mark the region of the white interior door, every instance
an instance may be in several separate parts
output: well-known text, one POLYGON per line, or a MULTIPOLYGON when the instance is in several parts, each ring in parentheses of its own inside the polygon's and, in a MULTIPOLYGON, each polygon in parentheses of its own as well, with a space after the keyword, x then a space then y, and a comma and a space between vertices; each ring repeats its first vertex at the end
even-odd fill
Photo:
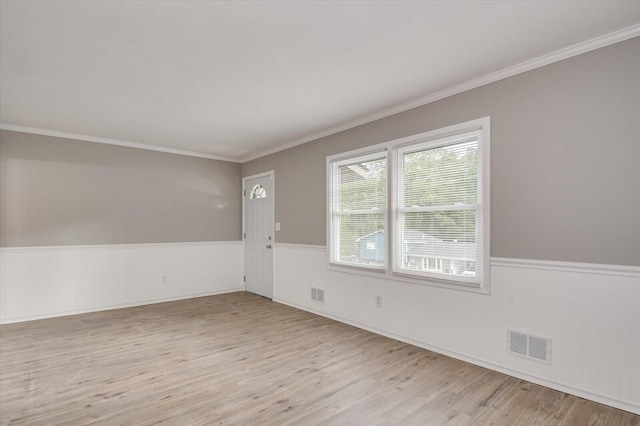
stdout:
POLYGON ((245 290, 257 294, 270 298, 273 297, 273 238, 274 222, 273 213, 274 209, 273 184, 273 174, 250 179, 245 180, 244 198, 245 218, 245 290))

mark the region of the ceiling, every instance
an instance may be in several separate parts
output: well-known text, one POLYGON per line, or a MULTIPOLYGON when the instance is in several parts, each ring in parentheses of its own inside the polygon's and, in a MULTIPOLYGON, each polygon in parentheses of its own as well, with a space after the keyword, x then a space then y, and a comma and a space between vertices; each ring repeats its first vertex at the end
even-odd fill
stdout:
POLYGON ((112 1, 0 1, 0 118, 3 128, 30 128, 84 137, 89 140, 200 154, 240 162, 431 101, 451 88, 464 89, 479 85, 487 75, 500 76, 499 71, 540 57, 579 43, 624 29, 626 36, 640 34, 640 1, 535 1, 523 2, 463 1, 405 2, 355 1, 333 2, 112 1))

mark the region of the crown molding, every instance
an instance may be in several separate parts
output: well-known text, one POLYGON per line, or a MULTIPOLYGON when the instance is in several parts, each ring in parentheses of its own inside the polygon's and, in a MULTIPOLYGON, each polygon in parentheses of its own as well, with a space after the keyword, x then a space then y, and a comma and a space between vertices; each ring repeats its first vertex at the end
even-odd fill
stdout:
POLYGON ((187 156, 211 159, 237 163, 240 161, 236 158, 227 157, 192 151, 158 146, 146 144, 98 137, 37 128, 16 125, 4 123, 0 123, 0 129, 25 133, 56 137, 75 140, 119 146, 160 152, 187 156))
POLYGON ((0 129, 99 143, 121 146, 162 152, 239 163, 243 163, 356 127, 415 108, 495 82, 516 75, 629 39, 640 36, 640 24, 636 24, 605 35, 594 38, 538 57, 453 86, 380 111, 306 136, 277 146, 244 156, 234 157, 221 156, 212 154, 157 146, 153 145, 50 130, 0 123, 0 129))
POLYGON ((334 134, 421 106, 458 94, 519 74, 557 62, 629 39, 640 36, 640 23, 611 33, 578 43, 532 59, 502 69, 486 75, 418 98, 342 124, 292 141, 271 149, 264 150, 241 158, 243 163, 334 134))

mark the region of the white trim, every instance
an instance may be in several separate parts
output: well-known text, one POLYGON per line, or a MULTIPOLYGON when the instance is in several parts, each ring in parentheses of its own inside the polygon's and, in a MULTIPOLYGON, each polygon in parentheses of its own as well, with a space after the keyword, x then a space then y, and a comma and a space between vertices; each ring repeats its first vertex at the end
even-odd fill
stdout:
POLYGON ((256 174, 249 176, 245 176, 241 179, 243 179, 243 185, 246 180, 249 180, 267 176, 273 176, 274 174, 274 170, 269 170, 271 171, 268 171, 256 174))
MULTIPOLYGON (((272 247, 275 247, 276 240, 275 229, 275 171, 273 170, 268 171, 248 176, 242 177, 242 246, 243 244, 242 255, 243 275, 246 279, 246 240, 245 236, 246 228, 245 218, 246 218, 245 212, 246 206, 246 181, 268 176, 271 176, 272 186, 271 204, 272 206, 272 221, 271 225, 272 231, 272 247)), ((272 254, 272 275, 271 279, 272 285, 272 295, 275 295, 275 253, 272 254)), ((243 278, 242 285, 243 290, 246 290, 246 282, 243 278)))
POLYGON ((19 317, 0 320, 0 324, 7 324, 30 321, 67 316, 112 310, 154 304, 203 297, 242 291, 242 289, 236 288, 231 288, 211 292, 207 292, 184 295, 173 297, 161 298, 138 301, 130 303, 118 304, 84 309, 65 311, 55 312, 39 315, 19 317))
POLYGON ((407 275, 391 272, 388 273, 382 269, 376 270, 369 268, 365 269, 360 267, 343 264, 332 263, 326 267, 327 270, 335 272, 366 276, 372 278, 399 282, 416 285, 443 288, 451 290, 475 293, 483 295, 490 295, 490 290, 476 284, 468 284, 464 282, 455 282, 444 279, 440 280, 435 277, 420 277, 407 275))
POLYGON ((327 156, 325 169, 326 191, 326 208, 325 212, 327 249, 326 256, 327 269, 365 275, 410 283, 427 285, 486 294, 491 293, 490 274, 490 127, 490 116, 480 118, 381 143, 367 147, 327 156), (478 189, 481 207, 479 211, 481 226, 480 233, 481 237, 480 256, 481 271, 480 282, 473 282, 462 277, 414 274, 408 272, 396 270, 396 251, 392 244, 395 240, 395 226, 397 215, 397 202, 399 186, 396 181, 399 177, 398 162, 402 152, 411 151, 414 147, 421 150, 425 146, 441 146, 473 135, 478 141, 479 166, 478 171, 481 185, 478 189), (384 267, 376 267, 334 261, 333 251, 337 248, 329 243, 335 239, 332 223, 334 213, 331 194, 337 189, 334 179, 334 168, 343 164, 348 164, 353 160, 362 161, 384 155, 387 160, 387 208, 382 211, 386 215, 387 249, 384 267))
POLYGON ((565 272, 572 272, 614 276, 619 276, 640 278, 640 267, 634 266, 619 265, 599 264, 572 262, 509 258, 491 257, 491 266, 508 267, 558 271, 565 272))
POLYGON ((4 247, 0 249, 0 322, 13 322, 152 303, 168 300, 200 296, 233 289, 242 291, 242 243, 238 241, 168 243, 30 247, 4 247))
POLYGON ((320 251, 324 251, 326 250, 326 246, 320 245, 307 245, 303 244, 281 243, 276 243, 275 246, 276 248, 285 249, 291 249, 291 250, 295 249, 304 250, 320 251))
POLYGON ((478 261, 480 275, 473 279, 467 279, 455 276, 450 277, 432 272, 415 272, 401 268, 400 263, 401 250, 396 250, 398 245, 394 238, 395 247, 391 247, 392 259, 392 269, 395 274, 420 279, 441 279, 445 282, 454 285, 465 284, 479 286, 484 293, 490 293, 490 270, 489 266, 490 228, 489 214, 490 210, 490 116, 467 123, 461 123, 460 128, 457 132, 452 132, 447 128, 430 132, 427 138, 404 138, 409 140, 393 149, 394 163, 397 169, 392 175, 399 182, 394 182, 392 189, 395 194, 392 201, 393 219, 391 223, 395 226, 399 213, 450 209, 453 206, 443 206, 432 208, 424 208, 398 207, 398 200, 403 199, 402 190, 403 167, 402 162, 403 155, 407 154, 466 142, 472 140, 477 141, 478 165, 478 172, 476 178, 478 182, 478 204, 457 206, 455 208, 475 210, 479 216, 480 225, 476 231, 476 236, 482 243, 478 248, 478 256, 474 261, 478 261))
MULTIPOLYGON (((584 273, 613 276, 636 277, 640 278, 640 267, 636 266, 632 266, 608 264, 598 264, 575 262, 554 261, 529 259, 494 257, 490 257, 490 267, 508 267, 557 271, 564 272, 584 273)), ((285 243, 277 243, 275 247, 292 250, 296 249, 318 251, 326 251, 326 245, 312 245, 285 243)), ((379 273, 375 273, 371 276, 383 278, 379 273)), ((351 272, 341 268, 337 271, 344 272, 351 272)), ((393 277, 388 277, 384 274, 384 278, 388 278, 393 279, 393 277)))
POLYGON ((5 123, 0 123, 0 129, 19 132, 70 139, 81 141, 119 146, 160 152, 188 156, 238 163, 241 162, 236 158, 234 158, 187 150, 164 147, 148 144, 125 141, 72 133, 22 126, 5 123))
POLYGON ((276 147, 260 151, 240 158, 240 162, 246 162, 334 134, 415 108, 504 79, 585 53, 635 37, 640 36, 640 23, 611 33, 569 46, 541 56, 502 69, 478 78, 470 80, 393 107, 320 131, 292 141, 276 147))
MULTIPOLYGON (((388 143, 383 143, 370 147, 366 147, 350 151, 329 156, 326 159, 326 217, 326 242, 339 241, 339 230, 332 226, 334 215, 341 216, 344 214, 382 214, 385 224, 385 230, 388 231, 389 215, 389 202, 385 208, 360 209, 351 210, 344 212, 335 208, 333 200, 332 194, 339 190, 340 182, 336 179, 338 167, 369 161, 384 159, 387 169, 389 169, 389 156, 390 152, 388 143)), ((385 273, 388 268, 388 256, 385 260, 385 264, 381 266, 371 265, 362 265, 334 260, 336 251, 339 250, 339 244, 334 244, 327 253, 327 264, 329 268, 336 266, 337 268, 344 267, 357 270, 370 272, 385 273)), ((387 171, 387 202, 389 193, 388 182, 389 171, 387 171)))
POLYGON ((159 248, 181 246, 185 247, 200 246, 227 245, 231 245, 242 244, 242 241, 206 241, 202 242, 181 242, 159 243, 143 243, 121 244, 107 244, 85 245, 70 245, 48 246, 31 246, 9 247, 0 247, 0 253, 24 252, 41 251, 76 250, 84 250, 91 249, 102 250, 122 248, 159 248))
POLYGON ((488 74, 415 99, 362 117, 291 141, 280 145, 243 156, 229 157, 178 149, 160 147, 152 145, 57 131, 22 126, 5 123, 0 123, 0 129, 72 139, 149 150, 239 163, 243 163, 334 134, 421 106, 516 75, 604 47, 636 37, 640 35, 640 23, 592 39, 581 42, 499 70, 488 74))
POLYGON ((626 401, 591 391, 577 388, 567 384, 550 380, 536 376, 489 361, 459 352, 448 350, 444 348, 427 344, 395 333, 389 332, 335 315, 311 308, 308 308, 297 304, 274 298, 273 301, 321 316, 340 322, 377 334, 457 359, 486 368, 553 389, 607 405, 637 414, 640 414, 640 405, 631 401, 626 401))
MULTIPOLYGON (((245 201, 246 181, 249 180, 267 176, 271 176, 274 182, 273 189, 274 193, 273 202, 273 212, 274 224, 275 222, 275 189, 274 170, 264 172, 249 176, 242 177, 242 219, 242 232, 241 241, 244 246, 245 239, 244 235, 246 231, 245 226, 245 201)), ((275 230, 273 240, 275 244, 275 230)))

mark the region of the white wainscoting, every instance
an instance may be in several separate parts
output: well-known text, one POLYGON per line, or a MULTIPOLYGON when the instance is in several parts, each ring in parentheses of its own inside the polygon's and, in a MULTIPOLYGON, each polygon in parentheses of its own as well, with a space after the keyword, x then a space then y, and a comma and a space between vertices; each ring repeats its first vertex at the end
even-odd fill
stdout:
POLYGON ((44 247, 24 248, 0 248, 0 323, 8 323, 109 309, 243 290, 243 246, 241 241, 213 242, 44 247))
POLYGON ((329 270, 326 266, 325 247, 287 244, 275 244, 275 279, 274 300, 488 368, 601 403, 640 414, 640 272, 640 268, 514 259, 492 259, 491 274, 491 291, 489 295, 407 283, 329 270), (506 348, 507 328, 553 339, 552 365, 548 365, 508 354, 506 348), (325 304, 310 301, 311 286, 325 289, 325 304), (375 308, 375 295, 382 296, 382 309, 375 308))

